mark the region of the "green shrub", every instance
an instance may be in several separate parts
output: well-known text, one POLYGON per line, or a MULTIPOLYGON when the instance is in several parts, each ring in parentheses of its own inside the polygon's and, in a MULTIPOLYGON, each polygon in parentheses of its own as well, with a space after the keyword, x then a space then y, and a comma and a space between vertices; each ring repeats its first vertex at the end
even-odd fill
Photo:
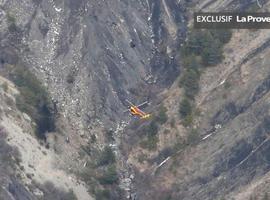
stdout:
POLYGON ((186 55, 183 59, 183 65, 185 69, 189 69, 193 70, 197 73, 200 74, 200 68, 202 67, 201 64, 201 57, 199 56, 197 56, 193 54, 188 54, 190 55, 186 55))
POLYGON ((188 98, 184 98, 180 103, 179 112, 181 117, 184 118, 191 114, 192 112, 192 107, 189 99, 188 98))
POLYGON ((116 169, 117 168, 113 165, 112 165, 108 167, 104 174, 100 177, 98 179, 100 183, 101 184, 106 185, 110 185, 116 183, 118 180, 118 175, 116 169))
POLYGON ((158 141, 158 137, 155 135, 151 136, 149 136, 145 139, 142 141, 141 140, 140 146, 145 149, 152 150, 150 151, 156 150, 158 141))
POLYGON ((212 42, 212 37, 210 33, 205 31, 199 30, 192 30, 189 35, 185 44, 183 45, 182 52, 185 55, 190 55, 192 54, 199 55, 203 52, 204 48, 212 42))
POLYGON ((106 139, 110 142, 115 140, 114 137, 113 133, 114 135, 114 131, 111 129, 107 130, 105 130, 105 135, 106 139))
POLYGON ((161 124, 163 124, 167 122, 168 118, 167 113, 166 115, 167 109, 163 106, 161 106, 159 110, 158 114, 155 119, 157 119, 155 120, 161 124))
POLYGON ((208 46, 204 48, 203 52, 201 53, 202 59, 203 64, 206 66, 213 66, 218 64, 222 61, 223 57, 222 46, 219 40, 213 40, 212 42, 208 44, 208 46))
POLYGON ((8 86, 7 82, 4 82, 2 85, 3 90, 6 92, 7 92, 9 87, 8 86))
POLYGON ((179 86, 183 88, 185 96, 181 102, 179 108, 180 117, 183 119, 183 125, 188 126, 192 124, 193 119, 192 112, 192 108, 191 104, 199 90, 199 82, 201 70, 202 67, 212 66, 216 65, 222 61, 223 57, 223 48, 224 44, 230 41, 232 34, 231 30, 191 30, 189 36, 181 49, 184 70, 182 74, 180 79, 179 86))
POLYGON ((147 155, 143 153, 142 153, 138 155, 137 159, 139 163, 142 163, 147 160, 147 155))
POLYGON ((9 24, 16 23, 16 19, 15 16, 8 12, 7 13, 6 18, 7 16, 7 21, 9 24))
POLYGON ((183 86, 185 93, 185 95, 189 98, 193 99, 196 94, 198 93, 199 89, 199 77, 200 75, 195 71, 191 69, 188 69, 184 74, 181 80, 181 82, 183 86))
POLYGON ((171 128, 175 128, 175 119, 173 117, 172 120, 171 119, 170 124, 171 128))
MULTIPOLYGON (((176 153, 180 151, 181 150, 185 149, 187 147, 187 143, 183 140, 182 141, 178 141, 173 147, 173 152, 176 153)), ((174 153, 173 155, 175 155, 174 153)))
POLYGON ((112 147, 106 146, 101 153, 98 160, 97 164, 98 166, 102 166, 111 164, 115 163, 115 156, 113 150, 110 148, 112 147))
POLYGON ((231 87, 231 83, 228 81, 227 80, 224 84, 224 88, 227 89, 229 89, 231 87))
POLYGON ((64 196, 65 200, 77 200, 77 198, 74 192, 72 191, 74 190, 69 190, 65 196, 65 198, 64 196))
POLYGON ((210 30, 211 35, 212 33, 213 38, 217 39, 218 40, 222 43, 225 44, 229 42, 232 36, 232 34, 231 30, 227 29, 212 29, 214 30, 210 30))
POLYGON ((199 135, 197 129, 192 129, 188 136, 187 141, 187 143, 192 145, 198 142, 199 140, 199 135))
POLYGON ((194 115, 191 114, 187 115, 185 118, 184 117, 182 122, 183 126, 187 127, 191 125, 192 125, 193 121, 193 116, 194 115))
POLYGON ((149 137, 157 135, 158 131, 158 126, 156 122, 155 121, 151 121, 149 125, 148 126, 147 128, 146 126, 146 130, 145 130, 147 134, 148 137, 149 135, 149 137))
POLYGON ((75 76, 72 72, 68 74, 66 79, 67 83, 72 84, 75 82, 75 76))
POLYGON ((195 95, 198 93, 199 89, 200 70, 201 65, 200 61, 197 57, 193 55, 188 55, 190 56, 185 57, 183 61, 185 68, 185 70, 182 75, 178 86, 183 87, 186 96, 191 99, 194 99, 195 95))
POLYGON ((97 190, 95 193, 96 200, 106 200, 110 199, 110 195, 111 197, 110 192, 110 191, 106 189, 104 190, 97 190))
POLYGON ((158 127, 156 118, 152 121, 146 126, 141 130, 145 133, 146 137, 140 142, 140 146, 143 148, 150 150, 155 150, 157 146, 158 138, 157 136, 158 132, 158 127))
POLYGON ((16 20, 15 16, 10 13, 7 13, 7 18, 8 30, 12 33, 18 32, 20 30, 18 26, 16 24, 16 20))
POLYGON ((91 141, 90 139, 91 143, 95 143, 97 140, 95 133, 94 135, 93 133, 90 137, 91 141))
POLYGON ((222 60, 223 48, 224 44, 230 41, 232 34, 230 30, 192 30, 188 38, 186 43, 183 46, 182 50, 183 57, 185 57, 193 54, 201 57, 203 62, 204 66, 209 66, 218 64, 222 60))

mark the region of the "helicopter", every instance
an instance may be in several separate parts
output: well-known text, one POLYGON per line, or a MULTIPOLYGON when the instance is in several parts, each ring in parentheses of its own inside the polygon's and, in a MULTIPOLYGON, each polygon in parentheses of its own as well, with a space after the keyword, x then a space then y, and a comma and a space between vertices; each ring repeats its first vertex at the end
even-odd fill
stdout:
POLYGON ((125 101, 127 101, 129 105, 129 109, 128 109, 123 112, 131 112, 129 113, 133 116, 137 116, 141 118, 139 119, 147 119, 151 117, 151 114, 143 112, 140 108, 141 107, 144 105, 148 104, 148 101, 146 101, 137 106, 133 104, 133 103, 128 100, 125 101))

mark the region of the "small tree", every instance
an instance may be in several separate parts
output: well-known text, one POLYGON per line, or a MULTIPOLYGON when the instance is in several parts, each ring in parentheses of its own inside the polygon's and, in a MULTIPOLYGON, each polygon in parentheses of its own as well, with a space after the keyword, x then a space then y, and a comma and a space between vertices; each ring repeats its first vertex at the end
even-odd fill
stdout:
POLYGON ((180 105, 179 112, 182 118, 184 118, 191 114, 192 110, 192 108, 190 102, 188 98, 184 98, 181 102, 180 105))
POLYGON ((204 65, 208 66, 212 66, 216 65, 221 62, 222 58, 223 58, 221 46, 220 41, 216 40, 214 40, 205 48, 204 49, 202 53, 202 60, 204 64, 204 65))
POLYGON ((98 166, 102 166, 112 164, 115 162, 115 156, 113 150, 108 146, 106 146, 103 151, 102 151, 97 163, 98 166))
POLYGON ((110 191, 106 189, 104 190, 97 190, 95 193, 96 200, 106 200, 110 199, 110 195, 111 197, 110 192, 110 191))
POLYGON ((156 122, 155 121, 151 121, 151 122, 147 128, 146 129, 148 137, 155 136, 158 132, 158 126, 156 122))
POLYGON ((231 30, 227 29, 212 29, 214 30, 210 30, 211 35, 212 33, 213 38, 217 39, 222 43, 224 44, 229 42, 232 36, 232 34, 231 30))
POLYGON ((158 114, 156 118, 157 121, 161 124, 167 123, 166 122, 168 119, 167 113, 166 115, 167 109, 163 106, 161 106, 158 114))
POLYGON ((187 140, 188 144, 191 144, 192 145, 198 142, 199 138, 199 135, 197 130, 196 129, 192 129, 188 136, 187 140))
POLYGON ((109 166, 107 170, 99 179, 99 181, 100 183, 105 185, 112 184, 116 183, 118 180, 118 175, 116 169, 117 168, 113 165, 109 166))
POLYGON ((189 69, 184 73, 184 75, 181 81, 184 89, 185 91, 186 96, 191 99, 193 99, 195 95, 196 95, 199 90, 199 75, 195 70, 189 69))

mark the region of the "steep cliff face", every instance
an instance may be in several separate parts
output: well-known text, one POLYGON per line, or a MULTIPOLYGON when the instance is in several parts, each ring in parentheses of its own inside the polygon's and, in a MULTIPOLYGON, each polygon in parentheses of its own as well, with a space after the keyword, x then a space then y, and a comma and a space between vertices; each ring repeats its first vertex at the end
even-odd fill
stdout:
POLYGON ((121 0, 1 0, 0 5, 0 67, 1 75, 8 77, 7 70, 22 66, 34 73, 46 88, 52 102, 51 114, 55 116, 55 128, 46 130, 54 132, 47 134, 47 145, 39 145, 33 133, 35 124, 29 116, 16 108, 16 98, 19 92, 13 84, 2 78, 0 98, 1 104, 0 159, 13 163, 10 167, 0 165, 0 174, 4 174, 5 178, 0 180, 0 198, 11 199, 92 199, 95 192, 97 198, 118 199, 233 199, 246 199, 252 197, 252 190, 259 198, 268 190, 269 170, 269 105, 270 75, 269 60, 269 30, 245 31, 234 30, 231 41, 224 47, 224 60, 217 66, 205 69, 200 80, 200 90, 194 102, 195 111, 193 127, 185 127, 179 117, 178 106, 183 96, 183 91, 178 86, 178 76, 181 71, 180 47, 186 36, 186 26, 192 18, 192 13, 197 10, 210 11, 224 11, 258 9, 263 4, 262 11, 269 9, 269 1, 208 0, 200 1, 148 0, 125 1, 121 0), (95 178, 107 167, 96 167, 96 160, 100 150, 109 145, 116 155, 116 161, 118 180, 112 184, 100 188, 113 190, 109 196, 107 190, 100 192, 95 178), (126 107, 126 98, 136 103, 148 99, 152 104, 148 109, 154 112, 164 109, 168 119, 158 119, 160 124, 156 126, 147 121, 130 121, 128 115, 122 114, 126 107), (149 131, 156 135, 145 145, 144 140, 149 131), (5 150, 14 160, 4 156, 5 150), (6 134, 1 134, 2 127, 6 134), (15 172, 21 176, 14 177, 15 172), (13 103, 9 105, 10 97, 13 103), (154 149, 153 142, 157 143, 154 149), (148 145, 148 149, 142 147, 148 145))

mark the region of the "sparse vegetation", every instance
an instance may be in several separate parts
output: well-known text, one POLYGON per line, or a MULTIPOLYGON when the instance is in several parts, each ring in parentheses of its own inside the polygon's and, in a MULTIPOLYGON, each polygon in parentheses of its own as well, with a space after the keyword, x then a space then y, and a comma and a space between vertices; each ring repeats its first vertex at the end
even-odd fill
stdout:
POLYGON ((182 118, 186 118, 186 117, 191 115, 192 111, 192 107, 189 99, 188 98, 184 98, 181 102, 180 105, 179 112, 182 118))
POLYGON ((15 16, 8 12, 7 15, 8 30, 12 33, 19 31, 19 29, 16 24, 16 20, 15 16))
POLYGON ((221 44, 223 45, 229 42, 232 36, 232 34, 231 30, 227 29, 211 29, 213 30, 209 30, 212 35, 215 40, 216 38, 219 42, 223 43, 221 44))
POLYGON ((191 124, 192 126, 193 120, 193 114, 192 113, 188 115, 183 119, 182 124, 186 127, 190 126, 191 124))
POLYGON ((46 90, 42 85, 40 81, 25 67, 19 66, 15 66, 13 70, 9 73, 12 80, 18 88, 20 92, 20 96, 17 97, 16 102, 17 106, 21 111, 26 113, 35 121, 37 126, 36 129, 36 133, 37 137, 41 139, 45 139, 45 133, 54 130, 55 128, 54 114, 52 112, 48 94, 46 90))
POLYGON ((21 159, 18 151, 14 148, 7 144, 5 140, 7 136, 7 134, 6 130, 2 127, 0 127, 0 161, 1 165, 0 170, 2 169, 8 173, 13 171, 16 167, 16 164, 19 165, 21 161, 21 159))
POLYGON ((143 153, 139 154, 137 158, 139 163, 142 163, 147 160, 147 155, 143 153))
POLYGON ((140 146, 143 148, 150 150, 155 150, 157 148, 158 138, 155 134, 154 136, 149 136, 145 139, 142 141, 141 140, 140 146))
POLYGON ((2 85, 3 90, 6 92, 8 91, 8 85, 5 81, 2 85))
POLYGON ((7 19, 8 23, 16 23, 16 20, 14 15, 13 15, 9 12, 8 11, 6 17, 7 15, 7 19))
POLYGON ((267 192, 265 192, 263 197, 262 200, 269 200, 269 197, 267 192))
POLYGON ((194 97, 197 93, 199 89, 199 85, 200 71, 201 66, 199 57, 194 55, 191 55, 186 58, 185 57, 184 64, 185 68, 182 76, 180 80, 179 85, 181 87, 183 87, 186 96, 191 99, 194 99, 194 97))
POLYGON ((110 195, 111 197, 110 192, 110 191, 106 189, 104 190, 97 190, 95 193, 96 200, 106 200, 110 199, 110 195))
POLYGON ((50 182, 45 182, 44 184, 40 184, 35 182, 33 183, 42 191, 44 195, 44 199, 64 200, 77 200, 77 199, 73 191, 71 190, 70 190, 67 192, 63 191, 60 189, 54 186, 54 184, 50 182))
POLYGON ((166 115, 167 110, 166 107, 165 107, 162 105, 159 110, 158 114, 155 119, 156 119, 157 122, 161 124, 163 124, 167 122, 168 118, 167 113, 166 115))
POLYGON ((231 87, 231 83, 228 81, 227 80, 224 84, 224 88, 227 89, 229 89, 231 87))
POLYGON ((109 142, 115 141, 114 140, 114 136, 113 135, 114 131, 111 129, 107 130, 105 130, 105 136, 108 141, 109 142))
POLYGON ((73 74, 72 72, 68 74, 66 79, 67 83, 72 84, 75 82, 75 77, 74 72, 73 74))
POLYGON ((250 6, 246 7, 245 12, 250 12, 250 13, 254 12, 252 13, 260 11, 260 7, 258 5, 256 1, 254 2, 248 5, 250 6))
POLYGON ((200 57, 204 66, 204 67, 211 66, 218 64, 222 60, 223 56, 223 47, 225 43, 229 42, 230 39, 232 34, 230 30, 192 30, 189 36, 187 41, 184 45, 182 49, 182 53, 184 57, 185 56, 195 55, 200 57))
POLYGON ((158 125, 156 121, 157 120, 152 120, 145 128, 144 126, 143 132, 147 133, 146 134, 146 138, 145 139, 141 141, 140 146, 143 148, 150 150, 155 150, 157 146, 158 138, 157 134, 158 132, 158 125))
POLYGON ((158 126, 156 122, 155 121, 151 121, 149 125, 146 129, 147 136, 149 137, 157 135, 158 131, 158 126))
POLYGON ((91 138, 91 143, 95 143, 97 139, 95 134, 93 134, 89 137, 91 138))
POLYGON ((175 118, 173 118, 172 120, 171 118, 170 124, 171 128, 175 128, 175 118))
POLYGON ((97 163, 98 166, 102 166, 111 164, 115 163, 115 156, 113 150, 108 146, 106 146, 101 153, 97 162, 97 163))
POLYGON ((191 145, 197 143, 199 139, 199 135, 197 130, 196 129, 192 129, 189 134, 187 139, 187 143, 191 145))
POLYGON ((116 166, 114 165, 110 165, 104 173, 103 175, 98 178, 98 179, 100 183, 100 184, 105 185, 110 185, 116 183, 118 180, 118 175, 116 170, 116 166))
POLYGON ((179 112, 184 126, 188 126, 192 124, 193 120, 193 110, 192 105, 195 97, 199 90, 199 83, 201 72, 204 67, 212 66, 216 65, 222 61, 223 57, 223 47, 225 43, 229 42, 232 35, 231 30, 192 30, 186 42, 183 46, 181 50, 183 61, 184 70, 180 79, 179 86, 183 88, 185 96, 180 103, 179 108, 179 112))

